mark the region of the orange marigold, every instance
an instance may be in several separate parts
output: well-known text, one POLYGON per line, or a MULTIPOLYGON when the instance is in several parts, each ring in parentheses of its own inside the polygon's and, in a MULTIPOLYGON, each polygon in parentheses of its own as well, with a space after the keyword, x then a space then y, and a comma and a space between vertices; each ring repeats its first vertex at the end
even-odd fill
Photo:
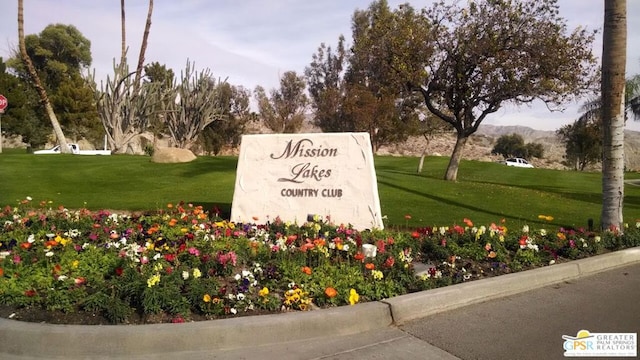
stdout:
POLYGON ((336 297, 338 293, 336 289, 332 287, 327 287, 325 290, 325 295, 330 298, 336 297))

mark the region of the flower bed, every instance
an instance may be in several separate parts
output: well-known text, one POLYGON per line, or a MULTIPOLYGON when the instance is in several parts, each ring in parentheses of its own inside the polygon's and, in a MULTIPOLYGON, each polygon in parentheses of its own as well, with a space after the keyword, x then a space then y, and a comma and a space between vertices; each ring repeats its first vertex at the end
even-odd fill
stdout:
MULTIPOLYGON (((504 223, 476 226, 468 219, 448 227, 433 227, 411 230, 357 231, 348 226, 332 224, 324 219, 315 218, 303 224, 286 223, 276 219, 265 225, 231 223, 190 204, 168 205, 166 209, 146 214, 116 214, 108 211, 70 210, 61 206, 53 210, 46 201, 35 206, 28 197, 16 206, 6 206, 0 215, 0 305, 6 309, 65 314, 84 314, 101 317, 114 324, 127 323, 177 322, 289 311, 303 311, 318 307, 340 306, 375 300, 594 255, 640 244, 639 224, 622 232, 612 229, 599 233, 576 229, 561 229, 551 232, 541 229, 508 229, 504 223)), ((540 217, 552 221, 552 217, 540 217)))

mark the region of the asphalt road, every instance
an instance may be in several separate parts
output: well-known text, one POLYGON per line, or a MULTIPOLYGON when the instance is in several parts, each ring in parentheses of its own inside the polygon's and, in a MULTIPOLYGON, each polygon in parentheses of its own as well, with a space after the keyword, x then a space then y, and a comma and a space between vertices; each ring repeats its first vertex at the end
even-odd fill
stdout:
POLYGON ((564 359, 563 335, 575 337, 580 330, 587 330, 593 333, 640 333, 640 263, 604 272, 577 280, 439 314, 413 321, 399 328, 405 332, 461 359, 519 359, 564 359))

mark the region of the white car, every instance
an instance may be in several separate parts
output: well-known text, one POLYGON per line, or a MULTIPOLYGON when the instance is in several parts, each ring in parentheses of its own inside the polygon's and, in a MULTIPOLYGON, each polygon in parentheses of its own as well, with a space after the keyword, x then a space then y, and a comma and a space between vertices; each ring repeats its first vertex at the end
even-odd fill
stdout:
POLYGON ((519 158, 509 158, 505 160, 505 164, 508 166, 520 167, 525 168, 534 168, 534 166, 526 161, 525 159, 519 158))
MULTIPOLYGON (((74 143, 68 143, 68 146, 72 154, 79 155, 111 155, 111 150, 81 150, 79 145, 74 143)), ((48 154, 60 154, 60 145, 57 145, 50 149, 33 151, 33 153, 37 155, 48 154)))

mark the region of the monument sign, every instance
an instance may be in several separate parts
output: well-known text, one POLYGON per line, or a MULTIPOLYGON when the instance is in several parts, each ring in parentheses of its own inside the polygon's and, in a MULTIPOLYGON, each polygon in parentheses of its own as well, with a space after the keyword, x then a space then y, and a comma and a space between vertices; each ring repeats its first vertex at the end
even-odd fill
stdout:
POLYGON ((307 221, 310 215, 319 216, 336 224, 351 224, 357 229, 383 228, 372 150, 368 133, 315 133, 311 134, 272 134, 246 135, 242 136, 231 214, 231 221, 265 223, 276 218, 301 224, 307 221))

